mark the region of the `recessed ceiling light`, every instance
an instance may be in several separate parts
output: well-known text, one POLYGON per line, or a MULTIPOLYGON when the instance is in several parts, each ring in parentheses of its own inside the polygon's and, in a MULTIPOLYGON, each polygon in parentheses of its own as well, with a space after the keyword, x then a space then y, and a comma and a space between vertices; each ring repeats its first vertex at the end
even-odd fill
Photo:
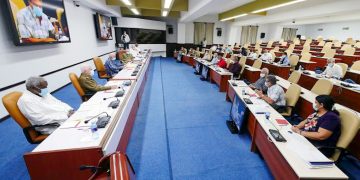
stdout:
POLYGON ((225 21, 237 18, 246 16, 249 14, 246 13, 244 14, 242 14, 234 16, 220 20, 221 21, 225 21))
POLYGON ((123 3, 128 6, 131 6, 133 4, 128 0, 122 0, 123 3))
POLYGON ((172 2, 172 0, 164 0, 164 9, 169 9, 172 2))
POLYGON ((165 10, 163 11, 162 12, 162 16, 165 17, 168 15, 169 11, 165 10))
POLYGON ((130 9, 135 15, 139 15, 140 14, 138 10, 136 8, 132 8, 130 9))

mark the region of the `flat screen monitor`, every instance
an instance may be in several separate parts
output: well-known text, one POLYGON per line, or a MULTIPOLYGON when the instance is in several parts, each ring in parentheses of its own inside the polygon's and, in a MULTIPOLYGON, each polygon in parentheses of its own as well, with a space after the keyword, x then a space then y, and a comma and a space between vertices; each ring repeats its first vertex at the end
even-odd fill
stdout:
POLYGON ((248 109, 245 103, 236 95, 235 94, 234 100, 231 107, 230 113, 230 117, 235 123, 240 133, 243 132, 245 124, 247 123, 243 122, 247 119, 248 115, 248 109))
POLYGON ((6 16, 9 20, 15 45, 32 45, 36 44, 59 43, 66 43, 71 41, 70 36, 69 29, 66 16, 64 4, 63 0, 3 0, 6 2, 9 16, 6 16))
POLYGON ((113 39, 112 30, 112 22, 110 17, 102 15, 103 14, 96 13, 95 18, 95 23, 97 38, 101 40, 111 40, 113 39))
POLYGON ((130 44, 136 44, 134 43, 143 44, 166 44, 166 31, 164 30, 143 29, 139 28, 130 28, 116 27, 115 29, 116 37, 116 41, 119 45, 120 44, 124 43, 124 39, 122 37, 125 31, 128 35, 130 39, 130 44))

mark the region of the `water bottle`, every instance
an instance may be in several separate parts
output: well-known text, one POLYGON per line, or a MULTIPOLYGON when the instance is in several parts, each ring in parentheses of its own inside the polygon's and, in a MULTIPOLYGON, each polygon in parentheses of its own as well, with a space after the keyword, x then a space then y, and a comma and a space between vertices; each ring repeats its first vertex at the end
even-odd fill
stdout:
POLYGON ((243 87, 242 91, 242 95, 246 95, 245 89, 243 87))
POLYGON ((300 64, 298 71, 301 72, 302 70, 302 66, 300 64))
POLYGON ((90 128, 92 136, 92 137, 94 140, 98 139, 99 135, 98 133, 98 129, 95 121, 92 121, 91 124, 90 128))

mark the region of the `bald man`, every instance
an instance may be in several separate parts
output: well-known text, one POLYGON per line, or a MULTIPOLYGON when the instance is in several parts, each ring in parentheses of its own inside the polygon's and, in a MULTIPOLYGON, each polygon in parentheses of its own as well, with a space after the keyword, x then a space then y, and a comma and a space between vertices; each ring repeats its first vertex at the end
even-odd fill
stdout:
POLYGON ((94 72, 90 65, 83 65, 81 68, 81 74, 79 78, 79 82, 81 87, 82 87, 86 94, 93 95, 97 92, 106 90, 115 89, 118 87, 116 86, 104 86, 98 85, 96 81, 93 78, 94 72))

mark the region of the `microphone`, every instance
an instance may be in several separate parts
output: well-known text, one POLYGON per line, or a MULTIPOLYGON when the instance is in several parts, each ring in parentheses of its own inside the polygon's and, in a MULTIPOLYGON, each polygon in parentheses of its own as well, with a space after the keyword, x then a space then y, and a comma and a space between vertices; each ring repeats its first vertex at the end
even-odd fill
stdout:
POLYGON ((120 101, 117 97, 111 97, 114 98, 118 99, 116 100, 115 100, 109 103, 108 107, 110 107, 114 109, 118 107, 120 103, 120 101))
POLYGON ((103 112, 99 113, 99 114, 94 116, 89 119, 85 120, 84 123, 86 124, 91 120, 95 118, 100 116, 102 114, 106 114, 105 118, 106 117, 110 117, 107 112, 103 112))
POLYGON ((119 99, 115 96, 111 96, 113 97, 107 97, 102 99, 105 100, 113 98, 116 98, 117 100, 119 99))
POLYGON ((122 97, 125 93, 125 89, 121 86, 118 87, 122 90, 119 90, 115 95, 115 97, 122 97))

